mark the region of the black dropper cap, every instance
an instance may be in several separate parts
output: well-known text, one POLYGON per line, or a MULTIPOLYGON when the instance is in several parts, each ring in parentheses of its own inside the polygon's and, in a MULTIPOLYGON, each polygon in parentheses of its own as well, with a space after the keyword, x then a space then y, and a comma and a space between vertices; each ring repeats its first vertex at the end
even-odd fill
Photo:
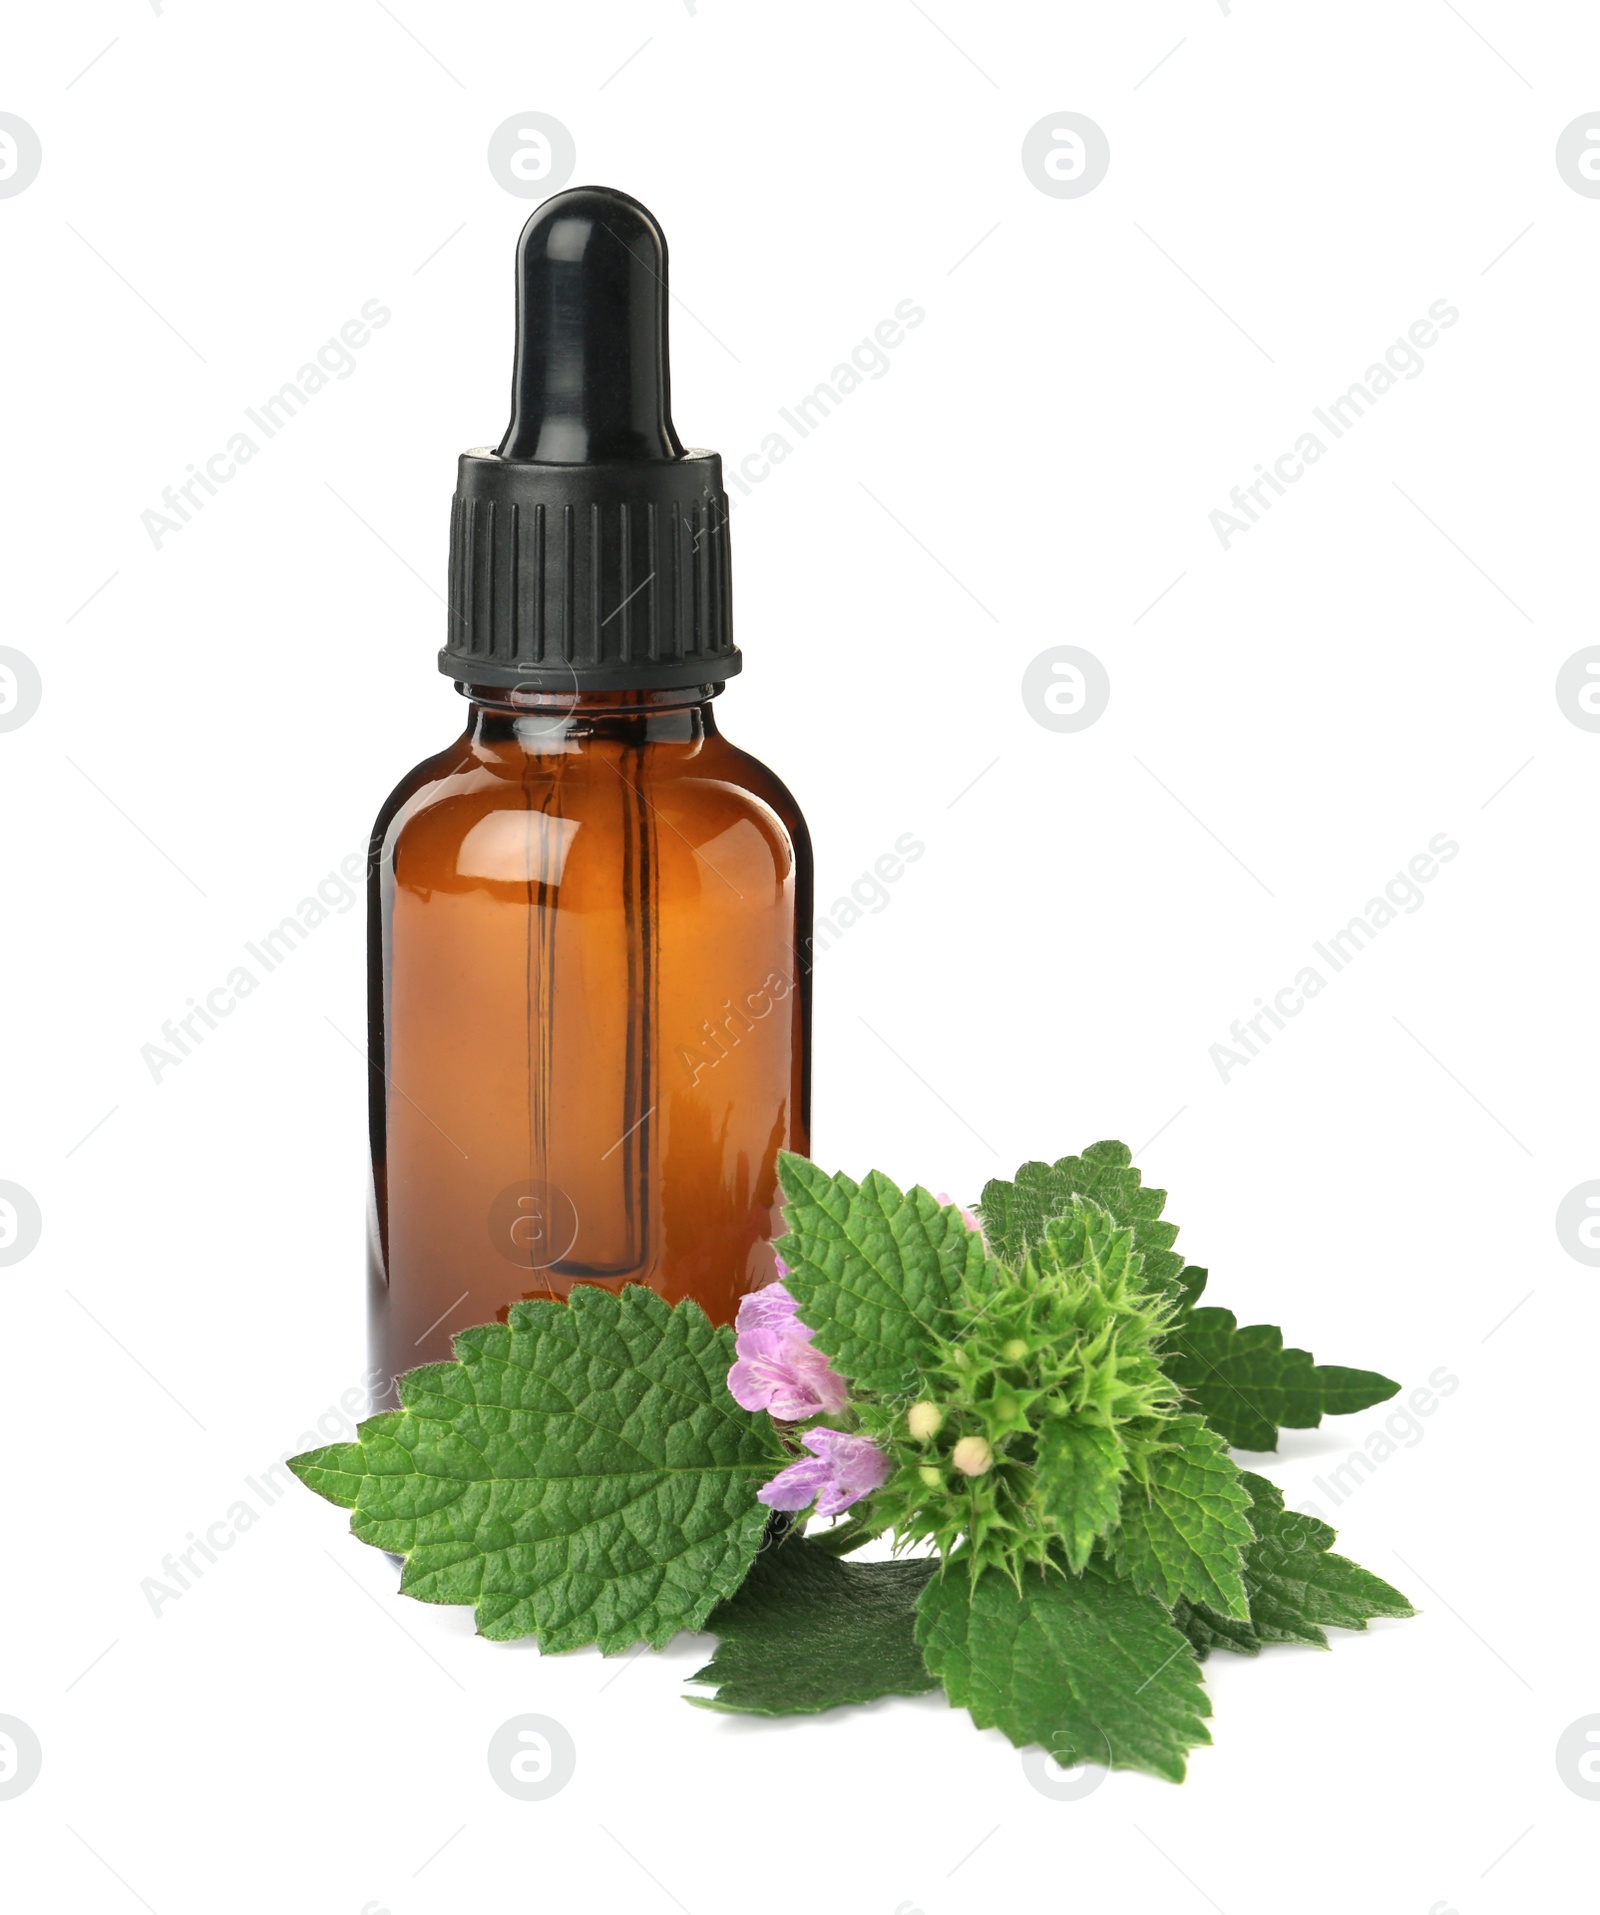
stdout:
POLYGON ((461 683, 555 690, 626 690, 716 683, 741 669, 731 630, 727 502, 717 453, 682 448, 671 419, 667 316, 667 246, 660 227, 645 207, 613 188, 583 187, 562 192, 538 207, 522 230, 517 253, 516 345, 511 418, 500 447, 462 454, 452 517, 449 637, 440 668, 461 683))

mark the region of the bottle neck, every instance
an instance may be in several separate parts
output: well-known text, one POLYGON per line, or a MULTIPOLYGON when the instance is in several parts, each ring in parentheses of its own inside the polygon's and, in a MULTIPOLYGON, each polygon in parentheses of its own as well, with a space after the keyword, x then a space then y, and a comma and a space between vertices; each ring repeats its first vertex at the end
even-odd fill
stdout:
POLYGON ((581 749, 586 742, 608 740, 629 744, 668 743, 691 744, 718 734, 711 701, 723 688, 720 682, 679 688, 597 692, 479 686, 458 682, 457 689, 471 702, 465 738, 472 744, 490 749, 516 746, 535 751, 581 749))

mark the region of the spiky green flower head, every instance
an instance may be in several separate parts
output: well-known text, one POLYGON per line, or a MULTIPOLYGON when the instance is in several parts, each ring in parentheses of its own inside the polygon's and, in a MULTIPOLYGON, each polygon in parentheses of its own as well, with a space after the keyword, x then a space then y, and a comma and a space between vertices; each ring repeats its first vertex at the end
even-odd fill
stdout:
POLYGON ((1074 1199, 1065 1214, 1049 1223, 1019 1269, 991 1258, 949 1313, 915 1402, 861 1404, 861 1427, 891 1455, 892 1474, 873 1499, 873 1519, 891 1523, 902 1541, 929 1539, 948 1557, 964 1538, 974 1574, 997 1564, 1016 1580, 1026 1564, 1082 1569, 1096 1541, 1114 1528, 1125 1484, 1143 1480, 1145 1464, 1180 1405, 1179 1393, 1159 1368, 1160 1341, 1176 1310, 1166 1293, 1146 1288, 1132 1233, 1089 1199, 1074 1199))

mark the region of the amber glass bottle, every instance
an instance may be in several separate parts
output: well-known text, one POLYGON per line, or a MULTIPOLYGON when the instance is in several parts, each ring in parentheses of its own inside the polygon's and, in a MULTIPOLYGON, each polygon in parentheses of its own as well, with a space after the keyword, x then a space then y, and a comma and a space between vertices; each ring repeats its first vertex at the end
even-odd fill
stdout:
POLYGON ((716 455, 681 450, 667 408, 665 244, 649 213, 621 194, 589 187, 560 195, 534 213, 519 244, 517 364, 512 424, 500 449, 464 455, 453 527, 450 637, 439 662, 471 702, 464 736, 404 779, 377 819, 370 898, 371 1274, 373 1365, 384 1377, 449 1355, 451 1335, 528 1297, 564 1296, 574 1282, 643 1283, 730 1321, 741 1295, 773 1277, 771 1238, 780 1227, 776 1152, 808 1148, 810 850, 803 819, 780 781, 719 735, 710 701, 741 663, 729 628, 726 507, 716 455))

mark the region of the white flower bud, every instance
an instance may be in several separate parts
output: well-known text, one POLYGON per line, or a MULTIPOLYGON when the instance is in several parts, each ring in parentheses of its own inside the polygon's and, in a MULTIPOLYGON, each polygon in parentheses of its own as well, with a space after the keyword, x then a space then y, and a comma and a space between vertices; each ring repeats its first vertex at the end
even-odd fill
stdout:
POLYGON ((980 1436, 967 1436, 959 1440, 952 1451, 951 1461, 958 1470, 970 1477, 980 1476, 988 1472, 993 1463, 993 1453, 987 1440, 980 1436))
POLYGON ((923 1400, 912 1405, 907 1416, 907 1425, 911 1437, 918 1442, 926 1442, 936 1435, 943 1423, 943 1412, 934 1402, 923 1400))
POLYGON ((919 1466, 918 1475, 923 1485, 931 1489, 938 1488, 942 1485, 943 1479, 941 1473, 937 1468, 930 1465, 919 1466))
POLYGON ((1014 1362, 1022 1360, 1028 1353, 1029 1346, 1023 1338, 1014 1338, 1007 1341, 1002 1347, 1002 1355, 1007 1361, 1014 1362))

